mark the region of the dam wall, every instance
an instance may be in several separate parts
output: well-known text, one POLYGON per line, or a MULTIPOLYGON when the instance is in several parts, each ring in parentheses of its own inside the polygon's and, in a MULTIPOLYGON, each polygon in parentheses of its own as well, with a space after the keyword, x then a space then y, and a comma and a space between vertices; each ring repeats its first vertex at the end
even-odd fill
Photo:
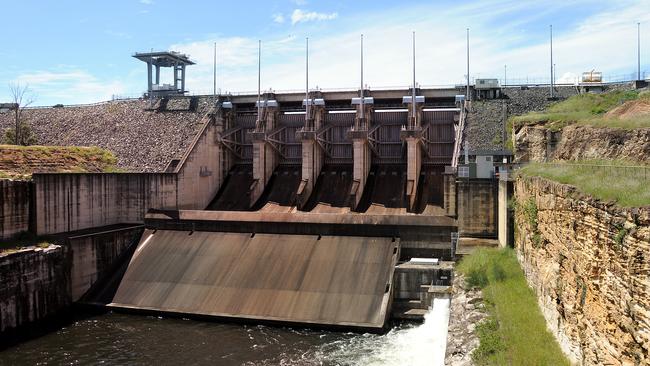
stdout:
POLYGON ((650 363, 650 229, 650 208, 621 208, 614 204, 603 202, 581 193, 574 187, 535 177, 519 177, 515 183, 515 249, 530 286, 536 292, 540 307, 550 329, 571 361, 579 364, 638 365, 650 363))
POLYGON ((31 182, 25 181, 17 181, 0 179, 0 240, 8 240, 23 232, 29 231, 31 227, 33 211, 31 206, 32 188, 31 182))
POLYGON ((171 172, 161 173, 55 174, 34 174, 36 223, 36 234, 41 235, 59 233, 124 223, 142 223, 146 212, 151 208, 164 209, 204 209, 215 195, 224 179, 225 173, 222 169, 222 150, 216 141, 218 131, 221 127, 219 120, 213 119, 212 115, 205 115, 206 120, 187 151, 171 172))
POLYGON ((492 238, 496 238, 498 234, 498 185, 499 181, 494 179, 458 179, 456 182, 457 198, 458 224, 459 234, 465 236, 492 238))
POLYGON ((80 232, 64 237, 52 238, 61 243, 15 250, 6 250, 0 254, 0 329, 0 339, 7 338, 10 342, 12 333, 30 324, 49 319, 59 313, 67 311, 72 303, 78 301, 97 282, 112 272, 113 268, 128 248, 136 243, 142 232, 141 226, 107 228, 91 232, 80 232))
POLYGON ((63 173, 61 174, 34 174, 36 223, 36 234, 43 235, 67 232, 122 223, 141 223, 147 210, 152 207, 174 209, 178 208, 178 182, 176 174, 170 173, 95 173, 85 174, 63 173))
POLYGON ((45 248, 32 248, 11 252, 0 253, 0 313, 0 333, 42 319, 63 309, 71 304, 70 289, 70 264, 68 258, 68 248, 57 245, 50 245, 45 248))

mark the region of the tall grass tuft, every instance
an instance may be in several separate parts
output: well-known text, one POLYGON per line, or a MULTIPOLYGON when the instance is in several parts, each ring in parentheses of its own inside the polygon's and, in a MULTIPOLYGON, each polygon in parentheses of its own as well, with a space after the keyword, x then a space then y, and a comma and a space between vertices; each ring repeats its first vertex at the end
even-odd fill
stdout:
POLYGON ((584 161, 543 163, 535 162, 531 163, 520 169, 518 173, 530 176, 538 176, 562 183, 573 185, 579 190, 601 200, 614 201, 621 207, 638 207, 650 205, 650 166, 632 162, 619 160, 582 160, 584 161))
POLYGON ((481 288, 489 317, 477 325, 476 332, 480 340, 480 345, 472 355, 474 362, 478 365, 565 365, 569 364, 551 333, 547 330, 546 323, 539 309, 535 295, 528 285, 521 268, 512 249, 478 249, 466 257, 458 264, 457 269, 466 276, 466 285, 481 288))

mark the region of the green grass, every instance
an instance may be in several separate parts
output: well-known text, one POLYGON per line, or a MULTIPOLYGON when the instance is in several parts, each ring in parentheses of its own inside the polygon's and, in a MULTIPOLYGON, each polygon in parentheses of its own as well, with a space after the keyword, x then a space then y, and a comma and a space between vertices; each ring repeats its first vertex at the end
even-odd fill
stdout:
POLYGON ((0 158, 0 178, 29 179, 34 168, 33 162, 39 162, 41 170, 47 172, 103 172, 110 173, 121 172, 116 166, 118 160, 110 151, 97 147, 61 146, 42 146, 34 145, 30 146, 0 145, 0 151, 6 158, 0 158))
POLYGON ((607 201, 614 201, 621 207, 638 207, 650 205, 650 166, 626 161, 590 160, 585 161, 544 163, 533 162, 519 170, 519 174, 531 176, 538 176, 562 183, 573 185, 579 190, 596 198, 607 201), (644 166, 645 170, 637 168, 630 168, 630 166, 644 166))
POLYGON ((634 91, 613 91, 608 93, 598 94, 583 94, 573 96, 563 101, 555 103, 542 112, 532 112, 521 116, 511 117, 510 122, 510 132, 513 126, 517 127, 526 124, 543 124, 552 131, 557 131, 570 124, 575 123, 600 127, 606 127, 630 129, 650 127, 650 115, 622 119, 605 117, 605 113, 626 102, 640 98, 650 98, 650 93, 634 91))
POLYGON ((527 284, 514 252, 512 249, 478 249, 458 263, 458 270, 465 275, 467 285, 481 288, 489 317, 477 325, 476 331, 481 343, 471 356, 477 365, 547 365, 560 366, 569 364, 552 334, 547 330, 546 323, 539 309, 535 295, 527 284))
POLYGON ((0 252, 5 254, 15 252, 21 249, 31 247, 46 248, 50 246, 53 242, 52 238, 44 237, 39 237, 29 232, 22 232, 14 238, 10 240, 0 241, 0 252))

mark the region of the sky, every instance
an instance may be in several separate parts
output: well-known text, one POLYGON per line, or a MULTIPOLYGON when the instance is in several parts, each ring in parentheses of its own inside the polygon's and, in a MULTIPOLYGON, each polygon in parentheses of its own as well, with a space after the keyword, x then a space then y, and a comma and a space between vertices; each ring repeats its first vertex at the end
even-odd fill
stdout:
MULTIPOLYGON (((213 44, 217 43, 217 85, 222 94, 257 91, 257 41, 262 40, 261 85, 263 90, 305 90, 305 38, 309 37, 309 87, 323 89, 358 88, 360 81, 360 35, 364 34, 364 83, 370 88, 412 85, 412 32, 416 33, 416 82, 422 86, 463 84, 466 76, 466 29, 470 28, 470 78, 506 78, 508 82, 548 82, 551 68, 549 38, 551 23, 554 37, 553 50, 557 82, 574 82, 583 71, 600 70, 606 79, 631 78, 637 67, 637 22, 641 23, 641 67, 650 77, 650 0, 585 1, 547 0, 399 1, 377 0, 339 1, 289 0, 241 1, 198 1, 138 0, 86 1, 0 0, 3 17, 0 26, 4 35, 0 49, 0 102, 10 102, 10 85, 28 86, 33 105, 91 103, 119 97, 139 97, 146 89, 146 64, 130 56, 137 52, 172 50, 188 54, 197 64, 187 68, 186 88, 193 94, 213 93, 213 44)), ((172 83, 171 71, 162 72, 162 82, 172 83)))

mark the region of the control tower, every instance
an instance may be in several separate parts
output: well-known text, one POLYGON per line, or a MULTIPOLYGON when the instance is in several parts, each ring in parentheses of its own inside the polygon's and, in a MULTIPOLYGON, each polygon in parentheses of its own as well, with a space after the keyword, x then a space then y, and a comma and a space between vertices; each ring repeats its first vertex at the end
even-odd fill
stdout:
POLYGON ((148 84, 147 95, 150 97, 158 97, 183 95, 186 93, 185 86, 185 72, 186 66, 196 64, 190 60, 188 55, 173 51, 162 51, 160 52, 134 53, 133 57, 147 63, 147 70, 148 84), (160 84, 160 67, 172 67, 174 80, 172 84, 160 84), (153 69, 155 65, 155 84, 154 81, 153 69))

